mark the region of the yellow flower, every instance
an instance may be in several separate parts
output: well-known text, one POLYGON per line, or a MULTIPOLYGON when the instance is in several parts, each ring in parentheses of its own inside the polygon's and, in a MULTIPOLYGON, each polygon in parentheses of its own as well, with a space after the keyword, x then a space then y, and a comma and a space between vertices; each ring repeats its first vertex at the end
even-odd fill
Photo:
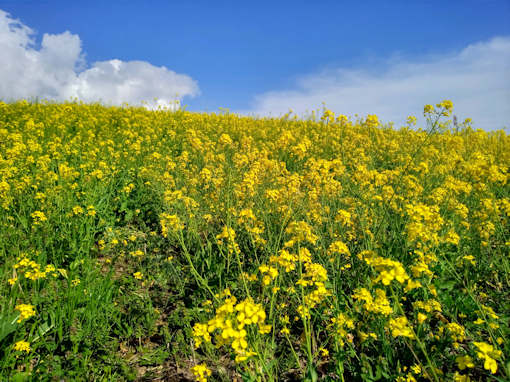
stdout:
POLYGON ((470 382, 471 380, 469 376, 460 374, 457 371, 454 375, 454 382, 470 382))
POLYGON ((408 321, 406 317, 405 316, 401 316, 395 319, 390 319, 389 324, 389 328, 393 337, 404 336, 402 337, 407 337, 412 339, 416 337, 415 336, 410 326, 408 326, 408 321))
POLYGON ((434 112, 434 108, 433 106, 428 104, 424 106, 424 115, 433 113, 434 112))
POLYGON ((72 210, 74 215, 78 215, 83 213, 84 211, 82 207, 80 206, 74 206, 72 210))
POLYGON ((501 356, 502 352, 500 350, 496 350, 493 346, 487 343, 483 342, 472 342, 478 348, 477 357, 480 359, 484 360, 484 368, 491 371, 491 373, 495 374, 497 370, 497 362, 494 360, 497 359, 501 356))
POLYGON ((456 323, 448 323, 446 326, 448 330, 450 333, 452 340, 456 342, 458 341, 462 342, 465 338, 465 328, 462 326, 456 323))
POLYGON ((210 377, 212 373, 205 363, 194 366, 191 370, 192 372, 198 382, 206 382, 209 375, 210 377))
POLYGON ((416 125, 417 121, 417 118, 414 116, 408 116, 407 120, 407 124, 410 125, 414 125, 412 126, 416 125))
POLYGON ((168 236, 169 232, 176 232, 181 231, 184 227, 184 226, 180 219, 177 215, 173 215, 166 213, 162 213, 160 216, 160 222, 163 236, 166 237, 168 236))
POLYGON ((235 362, 238 363, 242 362, 255 355, 257 355, 257 353, 252 351, 242 350, 237 352, 236 353, 235 362))
POLYGON ((385 291, 381 289, 375 289, 376 298, 374 299, 370 292, 365 288, 360 288, 355 290, 355 292, 352 296, 353 298, 364 302, 363 308, 369 312, 379 313, 385 315, 390 315, 393 311, 387 298, 385 291))
POLYGON ((240 303, 235 306, 235 310, 238 312, 237 316, 237 320, 239 323, 239 328, 242 329, 246 325, 255 324, 263 322, 266 318, 266 314, 260 304, 254 304, 250 299, 246 299, 240 303))
POLYGON ((460 370, 463 370, 467 368, 474 368, 475 365, 474 364, 472 358, 468 355, 464 355, 466 356, 462 356, 456 357, 456 361, 458 366, 460 370))
POLYGON ((233 141, 231 137, 227 134, 222 134, 218 141, 222 146, 227 146, 232 145, 233 141))
POLYGON ((43 211, 34 211, 31 215, 31 216, 33 219, 33 224, 35 225, 39 225, 43 223, 41 222, 47 221, 47 218, 43 211))
POLYGON ((453 105, 452 101, 448 100, 445 100, 435 106, 439 107, 437 108, 442 108, 444 109, 442 113, 443 116, 449 116, 451 112, 453 109, 453 105))
POLYGON ((367 127, 375 127, 379 125, 379 120, 377 115, 368 115, 366 119, 366 123, 367 127))
POLYGON ((461 258, 467 262, 471 263, 472 265, 476 265, 476 261, 474 257, 475 256, 470 255, 466 255, 461 258))
POLYGON ((486 370, 490 370, 492 374, 495 374, 497 370, 497 364, 495 360, 488 356, 485 356, 484 367, 486 370))
POLYGON ((21 313, 17 321, 19 323, 35 315, 35 308, 33 305, 27 304, 20 304, 15 307, 15 310, 17 310, 21 313))
POLYGON ((134 278, 137 278, 135 279, 141 280, 143 278, 143 274, 140 272, 136 272, 134 273, 133 274, 134 278))
POLYGON ((236 351, 240 351, 245 349, 249 346, 246 340, 247 331, 243 329, 242 329, 238 331, 232 330, 232 331, 230 336, 234 338, 234 339, 231 345, 234 350, 236 351))
POLYGON ((406 293, 414 289, 421 287, 423 285, 418 281, 416 281, 409 279, 405 288, 404 289, 404 290, 406 293))
POLYGON ((206 324, 196 323, 193 327, 193 336, 195 343, 195 347, 199 347, 202 343, 203 342, 210 342, 211 338, 208 329, 208 325, 206 324))
POLYGON ((411 367, 411 371, 415 374, 420 374, 422 370, 420 365, 416 364, 412 366, 411 367))
POLYGON ((144 252, 141 250, 140 249, 130 252, 131 256, 136 257, 140 257, 144 255, 144 252))
POLYGON ((29 353, 31 349, 30 348, 30 343, 22 340, 17 342, 14 345, 14 350, 17 351, 24 351, 27 353, 29 353))

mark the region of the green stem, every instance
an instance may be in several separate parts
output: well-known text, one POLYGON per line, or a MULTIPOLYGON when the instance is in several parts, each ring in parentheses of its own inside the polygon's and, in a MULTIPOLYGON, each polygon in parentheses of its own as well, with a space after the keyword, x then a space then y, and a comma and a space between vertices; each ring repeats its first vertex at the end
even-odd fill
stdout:
MULTIPOLYGON (((432 362, 424 345, 417 335, 412 326, 409 326, 415 340, 422 351, 427 361, 427 364, 431 370, 433 375, 436 382, 439 382, 440 380, 436 372, 436 369, 432 362)), ((390 290, 391 289, 392 296, 397 305, 399 311, 404 317, 406 316, 404 311, 399 300, 396 295, 394 290, 391 286, 390 290)))
MULTIPOLYGON (((416 149, 411 156, 411 159, 404 168, 402 172, 400 172, 399 177, 396 184, 400 184, 403 177, 407 172, 412 163, 414 163, 416 156, 423 148, 429 139, 436 128, 438 124, 440 118, 442 114, 442 109, 441 112, 437 114, 435 121, 432 123, 431 127, 422 143, 416 149)), ((387 210, 388 209, 384 208, 384 215, 376 230, 374 234, 374 239, 376 239, 379 233, 383 223, 387 217, 387 210)), ((387 204, 390 205, 394 198, 397 193, 393 192, 387 204)))
POLYGON ((296 362, 298 368, 301 370, 301 365, 299 361, 299 359, 296 353, 288 335, 286 333, 285 336, 288 342, 292 353, 296 362))
POLYGON ((182 230, 181 230, 178 235, 180 244, 184 252, 186 258, 190 266, 192 273, 194 276, 197 283, 202 284, 203 287, 206 288, 216 302, 220 301, 219 300, 208 285, 205 279, 199 274, 194 265, 192 259, 191 261, 191 256, 185 244, 183 235, 182 230))

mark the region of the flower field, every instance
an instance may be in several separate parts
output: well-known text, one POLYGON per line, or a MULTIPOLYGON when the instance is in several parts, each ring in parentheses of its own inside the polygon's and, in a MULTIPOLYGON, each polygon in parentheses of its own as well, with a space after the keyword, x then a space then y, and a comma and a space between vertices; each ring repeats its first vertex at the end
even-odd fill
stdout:
POLYGON ((289 114, 278 118, 255 119, 228 113, 213 114, 80 104, 19 102, 0 105, 0 380, 25 381, 53 380, 268 381, 509 381, 510 375, 510 137, 502 131, 489 133, 471 128, 469 119, 459 124, 451 122, 453 105, 449 100, 423 109, 428 124, 417 129, 415 116, 401 130, 381 125, 375 114, 355 120, 324 110, 320 119, 301 120, 289 114))

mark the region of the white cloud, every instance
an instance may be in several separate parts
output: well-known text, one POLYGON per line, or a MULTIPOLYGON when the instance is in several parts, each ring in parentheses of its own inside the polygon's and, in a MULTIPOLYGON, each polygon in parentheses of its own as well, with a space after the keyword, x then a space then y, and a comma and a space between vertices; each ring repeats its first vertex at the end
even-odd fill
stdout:
POLYGON ((125 62, 116 59, 96 62, 87 68, 79 36, 67 31, 59 34, 43 34, 40 49, 35 48, 34 31, 0 9, 0 75, 0 99, 7 100, 39 98, 64 101, 75 97, 85 102, 100 101, 109 104, 119 105, 126 102, 132 105, 138 105, 145 101, 148 108, 154 108, 167 105, 186 96, 194 96, 199 94, 198 84, 191 77, 173 72, 165 67, 157 67, 143 61, 133 61, 125 62))
POLYGON ((460 51, 448 54, 423 57, 418 60, 395 57, 383 60, 370 68, 350 69, 341 68, 325 70, 299 78, 294 89, 270 91, 256 96, 249 114, 277 116, 291 109, 301 116, 312 110, 321 108, 323 101, 327 108, 337 113, 364 116, 368 114, 376 114, 386 122, 394 121, 396 126, 402 126, 407 116, 411 114, 420 116, 425 104, 434 104, 448 98, 454 102, 454 112, 461 120, 468 117, 473 119, 475 128, 493 130, 510 126, 510 37, 497 37, 488 41, 470 45, 460 51))

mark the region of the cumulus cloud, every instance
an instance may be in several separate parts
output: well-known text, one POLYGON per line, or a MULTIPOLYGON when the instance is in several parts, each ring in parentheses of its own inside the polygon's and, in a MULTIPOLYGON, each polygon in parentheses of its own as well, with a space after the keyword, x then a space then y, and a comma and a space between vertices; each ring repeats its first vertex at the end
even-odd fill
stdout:
POLYGON ((510 127, 510 37, 497 37, 488 41, 472 44, 459 51, 441 55, 431 55, 417 59, 404 58, 396 56, 380 61, 368 68, 340 68, 323 70, 319 72, 300 77, 293 88, 267 92, 256 96, 249 114, 277 116, 291 109, 300 116, 322 107, 323 101, 327 108, 337 113, 364 116, 368 114, 376 114, 386 122, 394 122, 397 127, 402 125, 409 114, 420 115, 424 105, 437 103, 444 99, 451 99, 454 103, 454 112, 460 119, 470 117, 474 122, 474 127, 489 130, 510 127))
POLYGON ((34 31, 29 27, 14 19, 7 13, 0 9, 0 100, 32 99, 69 100, 73 97, 88 103, 98 101, 108 104, 119 105, 126 102, 132 105, 138 105, 145 101, 145 107, 154 108, 160 106, 173 105, 183 97, 196 95, 200 92, 196 81, 184 74, 179 74, 164 67, 156 67, 145 61, 132 61, 126 62, 115 59, 96 62, 87 68, 80 37, 67 31, 59 34, 44 34, 39 49, 35 45, 34 31))

